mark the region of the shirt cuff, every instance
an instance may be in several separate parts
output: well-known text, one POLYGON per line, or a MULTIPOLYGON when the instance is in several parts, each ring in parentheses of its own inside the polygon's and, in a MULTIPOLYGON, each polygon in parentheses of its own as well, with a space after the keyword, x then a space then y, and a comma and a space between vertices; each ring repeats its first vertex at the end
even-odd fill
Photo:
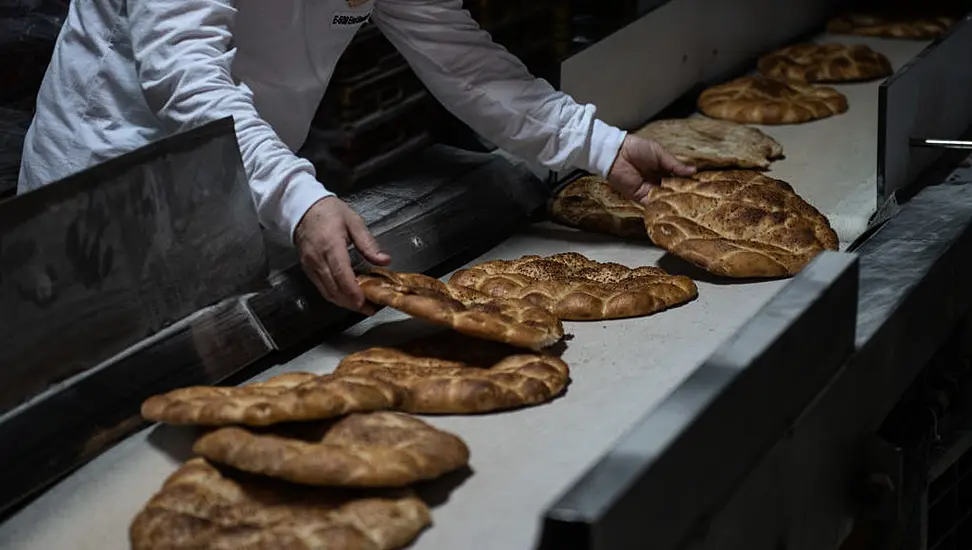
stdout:
POLYGON ((620 129, 595 119, 593 126, 591 137, 589 160, 589 166, 581 167, 592 173, 606 178, 610 171, 619 153, 627 133, 620 129))
POLYGON ((293 243, 296 227, 310 208, 320 200, 335 195, 329 191, 312 175, 302 172, 289 182, 281 198, 280 205, 280 224, 289 236, 291 245, 293 243))

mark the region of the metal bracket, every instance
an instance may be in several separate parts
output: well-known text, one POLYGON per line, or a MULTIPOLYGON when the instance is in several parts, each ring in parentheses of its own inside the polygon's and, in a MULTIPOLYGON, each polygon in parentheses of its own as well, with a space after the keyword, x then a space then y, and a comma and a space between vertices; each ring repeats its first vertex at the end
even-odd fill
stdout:
POLYGON ((972 141, 960 140, 947 140, 939 139, 917 138, 912 137, 909 144, 913 147, 936 148, 941 149, 964 150, 972 150, 972 141))

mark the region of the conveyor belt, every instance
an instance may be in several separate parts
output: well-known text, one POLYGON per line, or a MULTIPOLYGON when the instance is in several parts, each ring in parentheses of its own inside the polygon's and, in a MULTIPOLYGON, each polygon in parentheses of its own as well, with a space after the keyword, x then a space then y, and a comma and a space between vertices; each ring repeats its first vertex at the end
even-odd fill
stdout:
MULTIPOLYGON (((531 548, 537 539, 543 510, 633 424, 681 382, 718 346, 775 294, 786 281, 728 284, 711 282, 693 270, 700 291, 698 300, 670 311, 640 319, 592 323, 566 323, 567 332, 573 335, 564 358, 572 367, 572 383, 566 396, 551 404, 509 413, 474 417, 433 417, 430 422, 463 436, 472 450, 472 474, 441 494, 442 484, 434 486, 434 525, 414 546, 418 549, 452 550, 462 548, 509 550, 531 548)), ((100 456, 0 525, 0 547, 7 549, 67 548, 107 550, 128 548, 127 530, 132 517, 189 452, 193 430, 153 426, 100 456)), ((844 115, 808 124, 762 128, 783 143, 788 158, 773 165, 772 175, 789 181, 805 198, 829 216, 846 244, 862 231, 874 209, 878 82, 837 86, 848 95, 850 110, 844 115)), ((643 243, 633 243, 574 231, 548 223, 528 228, 485 255, 481 260, 576 251, 598 260, 637 265, 660 265, 672 271, 688 271, 690 267, 643 243)), ((261 375, 263 379, 283 371, 306 370, 329 373, 346 353, 371 345, 387 345, 429 330, 429 326, 388 310, 289 362, 261 375)), ((927 43, 838 37, 825 37, 843 42, 864 42, 890 57, 897 70, 927 43)))
MULTIPOLYGON (((452 490, 447 502, 433 509, 435 526, 422 536, 415 549, 466 549, 473 540, 477 549, 511 550, 532 548, 538 534, 543 510, 636 421, 680 383, 721 343, 767 302, 786 281, 725 285, 700 281, 698 300, 675 309, 641 319, 588 323, 566 323, 567 332, 573 335, 564 358, 572 368, 572 383, 566 395, 550 405, 502 414, 474 417, 436 417, 432 423, 460 434, 471 446, 473 474, 452 490)), ((110 550, 127 548, 127 528, 133 516, 184 456, 193 430, 158 427, 142 432, 99 457, 0 526, 0 547, 7 549, 62 548, 110 550)), ((644 244, 623 242, 546 224, 534 225, 485 254, 483 260, 575 251, 601 261, 616 261, 630 265, 659 263, 663 253, 644 244)), ((377 316, 288 363, 263 374, 264 378, 282 371, 301 370, 328 373, 346 353, 366 346, 391 344, 430 329, 427 325, 386 309, 377 316)), ((674 269, 666 258, 660 264, 674 269)))

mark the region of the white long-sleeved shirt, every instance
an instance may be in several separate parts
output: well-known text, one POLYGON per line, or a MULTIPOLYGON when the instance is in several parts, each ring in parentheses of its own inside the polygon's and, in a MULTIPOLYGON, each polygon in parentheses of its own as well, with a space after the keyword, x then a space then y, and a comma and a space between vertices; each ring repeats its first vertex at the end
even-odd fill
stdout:
POLYGON ((174 133, 232 115, 246 171, 261 223, 291 239, 297 223, 315 202, 332 194, 317 180, 313 165, 293 153, 300 148, 338 59, 368 15, 399 50, 435 97, 458 117, 502 149, 556 171, 570 166, 606 176, 626 134, 596 119, 593 105, 581 105, 529 74, 523 65, 480 30, 458 0, 79 0, 72 3, 38 96, 37 112, 26 138, 18 191, 23 192, 51 182, 174 133))

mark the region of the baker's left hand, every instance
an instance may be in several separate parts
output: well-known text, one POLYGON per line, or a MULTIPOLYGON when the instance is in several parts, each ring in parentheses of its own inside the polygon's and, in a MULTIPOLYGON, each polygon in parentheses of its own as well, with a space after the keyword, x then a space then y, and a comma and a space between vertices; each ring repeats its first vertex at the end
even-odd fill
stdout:
POLYGON ((644 204, 651 189, 660 184, 663 177, 672 176, 688 176, 694 173, 695 169, 679 162, 656 141, 645 139, 629 133, 625 138, 619 153, 608 175, 608 180, 613 188, 625 197, 640 203, 644 204))

